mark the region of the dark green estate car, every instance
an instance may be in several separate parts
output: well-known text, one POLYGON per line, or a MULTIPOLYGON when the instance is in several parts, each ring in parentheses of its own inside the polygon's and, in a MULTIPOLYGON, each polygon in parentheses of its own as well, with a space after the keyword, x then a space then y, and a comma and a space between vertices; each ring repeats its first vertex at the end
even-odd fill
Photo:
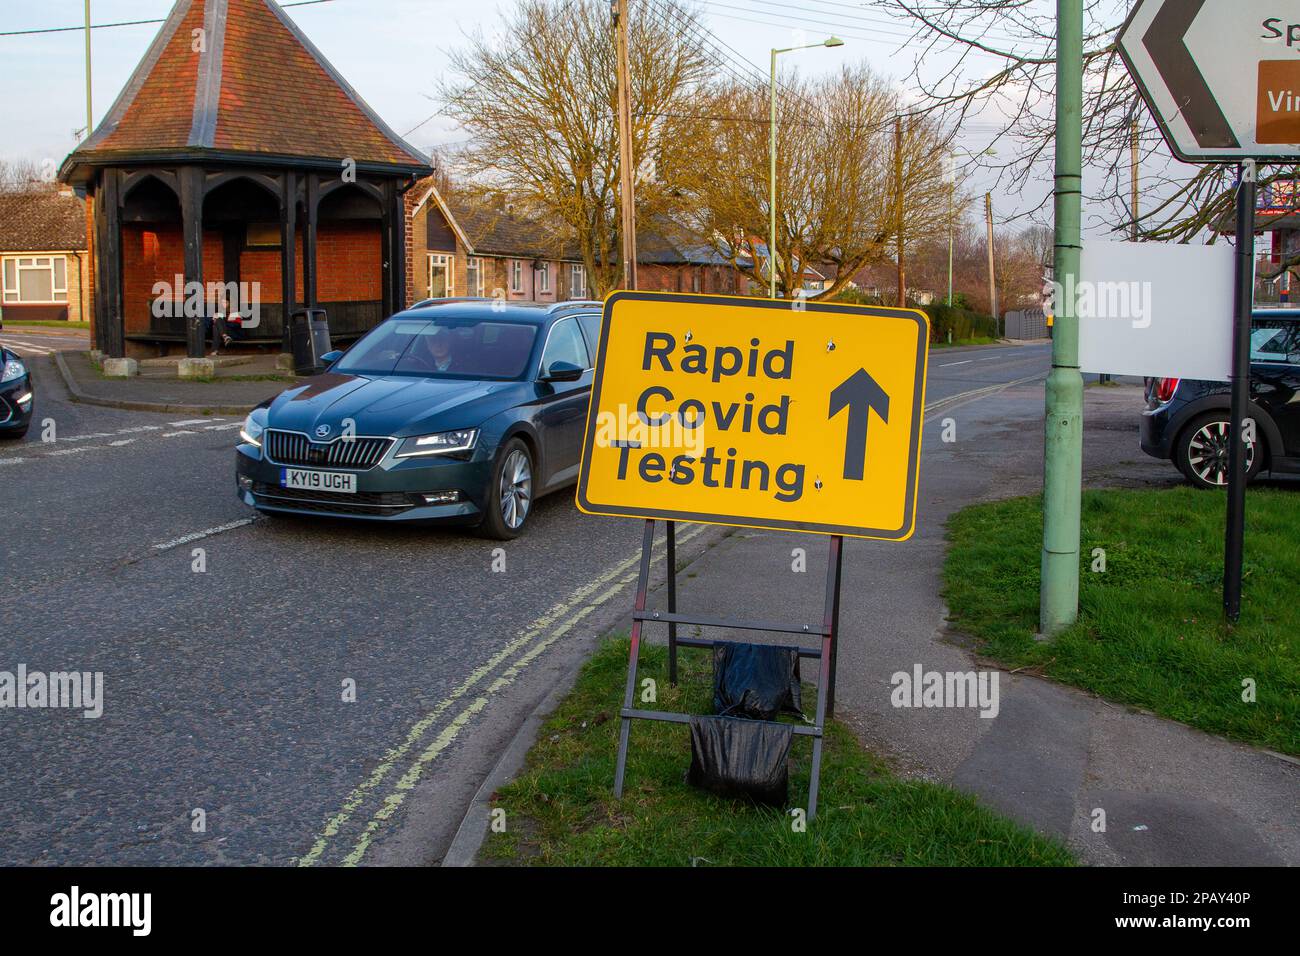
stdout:
POLYGON ((537 498, 575 482, 591 389, 601 306, 599 302, 514 303, 477 299, 443 299, 420 304, 381 323, 345 353, 330 353, 330 368, 306 384, 291 388, 253 411, 244 424, 237 450, 237 490, 243 501, 262 512, 311 514, 376 521, 448 522, 475 525, 491 537, 507 539, 522 533, 537 498))

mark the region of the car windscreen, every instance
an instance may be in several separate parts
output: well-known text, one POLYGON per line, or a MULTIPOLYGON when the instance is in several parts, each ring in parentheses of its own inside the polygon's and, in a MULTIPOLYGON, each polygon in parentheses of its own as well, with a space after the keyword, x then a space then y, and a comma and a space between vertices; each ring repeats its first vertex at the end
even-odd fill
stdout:
POLYGON ((467 379, 517 380, 524 375, 537 332, 535 325, 494 320, 440 318, 435 319, 393 318, 377 327, 355 344, 334 367, 334 371, 357 374, 405 374, 467 379))

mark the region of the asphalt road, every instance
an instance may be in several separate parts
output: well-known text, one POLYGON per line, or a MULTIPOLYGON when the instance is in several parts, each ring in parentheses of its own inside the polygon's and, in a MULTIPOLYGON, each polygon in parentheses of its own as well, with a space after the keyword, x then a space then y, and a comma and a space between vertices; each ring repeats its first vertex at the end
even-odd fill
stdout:
MULTIPOLYGON (((465 532, 255 518, 233 495, 234 419, 192 419, 71 404, 37 334, 0 335, 33 360, 37 383, 37 420, 25 441, 0 444, 2 566, 0 670, 103 672, 103 716, 94 720, 68 710, 0 710, 4 742, 0 754, 0 864, 245 864, 434 863, 440 859, 482 777, 535 704, 630 604, 641 530, 638 521, 582 516, 565 493, 540 502, 528 535, 503 547, 465 532)), ((1046 373, 1049 348, 1033 346, 937 351, 930 360, 928 402, 1046 373)), ((685 560, 721 539, 720 529, 692 526, 678 531, 685 560)))

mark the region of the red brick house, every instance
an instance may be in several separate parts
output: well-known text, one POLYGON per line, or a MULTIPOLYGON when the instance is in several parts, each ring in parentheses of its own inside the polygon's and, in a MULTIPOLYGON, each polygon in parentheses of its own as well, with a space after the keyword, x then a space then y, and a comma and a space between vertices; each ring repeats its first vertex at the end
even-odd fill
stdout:
POLYGON ((409 231, 409 256, 412 266, 411 287, 413 300, 446 296, 480 296, 546 302, 585 298, 591 295, 583 260, 554 230, 520 216, 509 209, 477 196, 443 195, 430 180, 413 191, 409 231))
POLYGON ((0 316, 6 319, 55 320, 83 321, 87 312, 88 296, 89 258, 87 253, 85 204, 70 188, 42 187, 0 194, 0 316))
POLYGON ((273 0, 178 0, 138 67, 98 129, 64 161, 59 177, 90 197, 94 342, 109 356, 158 354, 183 346, 192 357, 203 355, 204 313, 211 314, 214 282, 253 297, 243 334, 254 342, 282 343, 287 317, 300 308, 324 308, 335 335, 345 338, 360 334, 407 303, 405 192, 431 171, 427 159, 382 122, 273 0))

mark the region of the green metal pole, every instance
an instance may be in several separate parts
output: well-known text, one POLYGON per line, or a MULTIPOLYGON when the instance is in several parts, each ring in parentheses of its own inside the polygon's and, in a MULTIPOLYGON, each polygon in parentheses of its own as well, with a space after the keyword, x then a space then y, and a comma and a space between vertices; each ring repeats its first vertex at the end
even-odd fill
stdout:
POLYGON ((1056 74, 1055 227, 1054 278, 1057 284, 1052 347, 1052 368, 1046 384, 1044 490, 1043 502, 1044 526, 1041 572, 1040 628, 1047 637, 1074 623, 1078 616, 1082 458, 1083 381, 1079 368, 1077 290, 1081 243, 1082 92, 1083 0, 1057 0, 1058 25, 1056 74))
POLYGON ((769 284, 769 298, 776 298, 776 183, 777 167, 776 152, 777 146, 776 123, 776 69, 778 49, 771 49, 770 99, 770 144, 769 148, 770 170, 770 187, 769 206, 770 222, 768 252, 769 284))

